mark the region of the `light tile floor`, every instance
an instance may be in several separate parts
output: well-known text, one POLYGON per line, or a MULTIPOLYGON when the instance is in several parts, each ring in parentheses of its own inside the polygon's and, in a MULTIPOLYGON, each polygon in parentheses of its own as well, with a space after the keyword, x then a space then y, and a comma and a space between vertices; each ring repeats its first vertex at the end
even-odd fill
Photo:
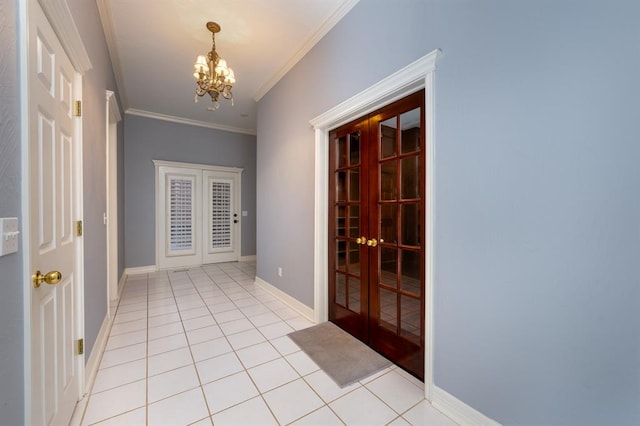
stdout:
POLYGON ((433 408, 424 398, 423 384, 399 368, 392 367, 351 386, 341 389, 304 353, 286 335, 292 331, 311 326, 310 322, 267 292, 254 286, 255 263, 227 263, 181 270, 128 276, 96 378, 81 421, 82 425, 341 425, 455 425, 452 421, 433 408))

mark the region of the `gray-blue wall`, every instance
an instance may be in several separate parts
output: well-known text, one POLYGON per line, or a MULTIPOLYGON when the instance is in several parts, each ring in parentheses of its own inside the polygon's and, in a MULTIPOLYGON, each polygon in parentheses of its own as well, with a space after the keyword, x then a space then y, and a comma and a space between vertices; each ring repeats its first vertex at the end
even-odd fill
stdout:
MULTIPOLYGON (((17 2, 10 0, 0 0, 0 217, 20 217, 21 180, 20 175, 20 139, 18 61, 17 54, 17 2)), ((21 245, 18 253, 0 257, 0 385, 0 424, 22 424, 24 419, 23 340, 23 308, 22 251, 21 245)))
POLYGON ((241 256, 256 255, 256 140, 255 136, 153 119, 129 114, 125 114, 125 128, 126 138, 124 150, 125 220, 125 267, 134 267, 155 265, 155 169, 152 160, 162 160, 224 166, 242 167, 242 209, 248 212, 248 217, 241 217, 242 231, 241 256))
POLYGON ((640 166, 640 119, 638 103, 640 96, 640 3, 629 0, 604 1, 409 0, 362 0, 331 32, 258 103, 258 275, 311 307, 313 303, 313 241, 314 135, 308 121, 434 49, 443 49, 436 74, 436 119, 435 340, 435 384, 490 417, 504 424, 640 424, 640 166), (277 277, 277 266, 284 267, 283 277, 277 277))

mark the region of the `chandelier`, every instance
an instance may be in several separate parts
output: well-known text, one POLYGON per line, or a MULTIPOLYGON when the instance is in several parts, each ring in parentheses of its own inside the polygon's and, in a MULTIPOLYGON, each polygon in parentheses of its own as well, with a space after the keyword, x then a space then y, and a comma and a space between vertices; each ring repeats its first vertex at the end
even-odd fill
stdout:
POLYGON ((227 66, 226 61, 220 57, 216 51, 215 40, 215 34, 221 31, 220 25, 214 22, 209 22, 205 25, 212 34, 212 47, 206 56, 199 55, 194 66, 195 70, 193 75, 197 79, 197 83, 195 101, 197 103, 199 97, 209 94, 214 105, 208 109, 214 111, 219 108, 219 104, 218 100, 220 95, 226 99, 230 99, 233 107, 233 98, 232 87, 235 82, 235 78, 233 70, 227 66))

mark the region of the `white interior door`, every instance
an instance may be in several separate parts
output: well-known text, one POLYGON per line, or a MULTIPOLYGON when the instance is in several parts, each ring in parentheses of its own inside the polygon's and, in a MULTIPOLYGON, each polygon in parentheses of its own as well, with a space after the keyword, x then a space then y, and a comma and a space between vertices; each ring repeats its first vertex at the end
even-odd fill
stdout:
POLYGON ((82 306, 79 302, 80 283, 77 275, 78 243, 74 230, 74 222, 78 217, 77 179, 79 175, 77 127, 73 113, 74 89, 79 82, 76 72, 37 2, 30 2, 33 7, 29 15, 29 129, 30 229, 30 268, 48 276, 48 281, 31 287, 31 424, 68 424, 80 394, 80 384, 82 357, 77 355, 76 340, 79 336, 79 322, 82 306))
POLYGON ((203 199, 207 210, 204 212, 205 222, 203 239, 206 243, 203 255, 203 264, 233 261, 238 261, 240 244, 238 240, 239 234, 240 219, 238 203, 239 173, 220 171, 203 171, 204 189, 203 199))

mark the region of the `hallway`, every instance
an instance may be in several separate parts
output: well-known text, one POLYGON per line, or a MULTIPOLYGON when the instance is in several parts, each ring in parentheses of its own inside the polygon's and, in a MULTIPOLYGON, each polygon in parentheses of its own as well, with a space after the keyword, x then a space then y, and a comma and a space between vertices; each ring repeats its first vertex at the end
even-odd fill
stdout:
POLYGON ((254 286, 255 262, 210 265, 182 270, 135 275, 127 278, 104 354, 89 398, 78 405, 72 424, 91 425, 212 425, 277 425, 298 424, 339 425, 343 424, 450 425, 455 424, 425 401, 422 383, 398 368, 392 367, 342 390, 285 335, 313 324, 264 290, 254 286))

